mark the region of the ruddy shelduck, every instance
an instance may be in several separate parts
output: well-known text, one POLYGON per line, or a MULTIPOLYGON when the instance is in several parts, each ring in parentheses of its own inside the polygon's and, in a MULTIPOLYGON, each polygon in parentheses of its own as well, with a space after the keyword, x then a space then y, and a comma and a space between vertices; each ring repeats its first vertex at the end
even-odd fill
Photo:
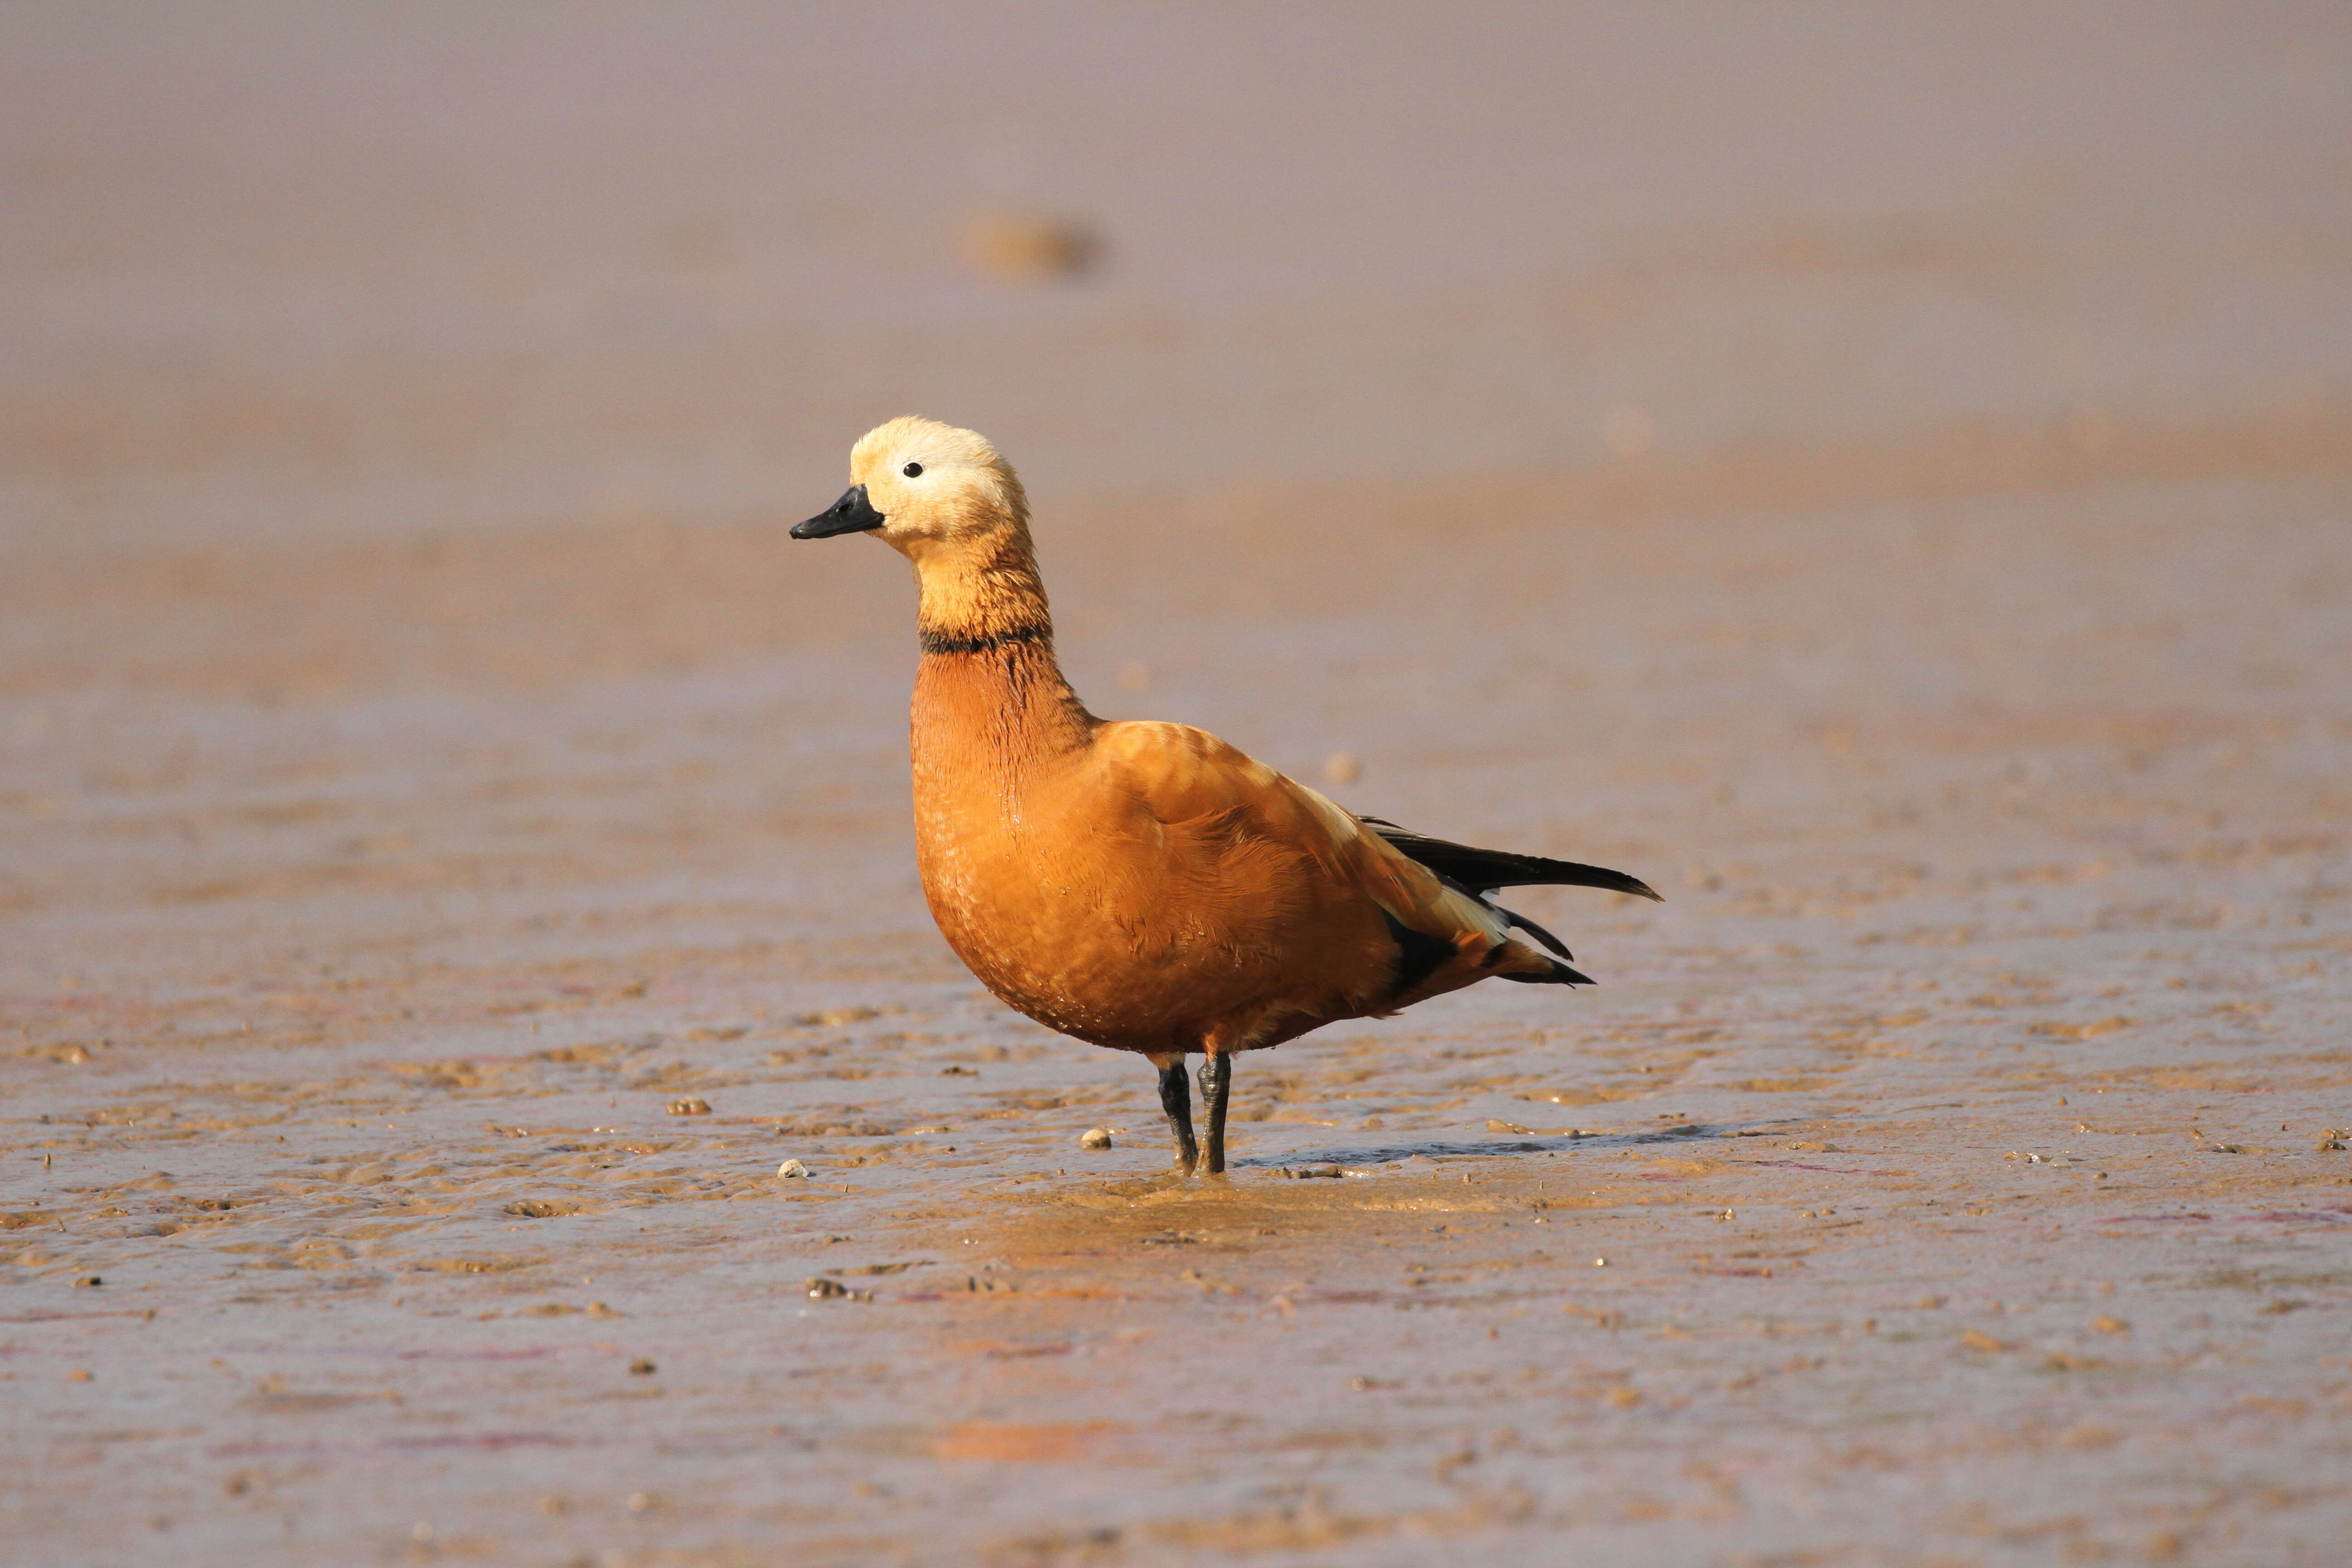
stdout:
POLYGON ((792 529, 797 540, 870 531, 912 562, 919 587, 921 659, 912 698, 911 751, 919 869, 929 905, 949 945, 999 999, 1045 1026, 1097 1045, 1142 1054, 1155 1065, 1180 1171, 1222 1172, 1233 1058, 1345 1019, 1382 1016, 1489 977, 1535 984, 1590 984, 1558 938, 1491 900, 1497 887, 1578 884, 1656 899, 1642 880, 1601 868, 1454 845, 1349 812, 1201 730, 1169 722, 1102 721, 1083 707, 1058 668, 1021 482, 992 445, 974 432, 905 416, 868 432, 851 453, 852 486, 830 509, 792 529), (1186 1055, 1201 1052, 1206 1150, 1195 1145, 1186 1055))

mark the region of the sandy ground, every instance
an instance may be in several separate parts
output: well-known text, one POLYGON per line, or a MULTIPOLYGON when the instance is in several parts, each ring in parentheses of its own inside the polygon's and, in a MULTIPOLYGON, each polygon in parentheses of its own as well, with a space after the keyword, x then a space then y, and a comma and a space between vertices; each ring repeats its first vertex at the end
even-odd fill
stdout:
MULTIPOLYGON (((1805 1565, 2337 1562, 2352 1511, 2352 427, 2343 353, 2342 145, 2303 77, 2214 70, 2175 134, 2207 164, 2071 142, 2074 186, 1995 134, 1972 157, 2086 195, 2022 203, 1939 164, 1918 190, 1787 131, 1787 164, 1853 202, 1683 188, 1712 229, 1610 197, 1604 259, 1472 287, 1407 247, 1325 293, 1304 242, 1237 282, 1212 253, 1179 289, 1142 259, 1066 295, 886 278, 908 309, 848 394, 750 363, 793 334, 822 367, 851 363, 856 320, 721 331, 793 292, 695 247, 547 263, 532 213, 436 227, 258 199, 236 208, 274 282, 184 213, 143 237, 59 238, 182 165, 108 150, 20 163, 0 458, 10 503, 0 655, 0 1561, 16 1563, 1065 1564, 1590 1562, 1805 1565), (914 886, 902 743, 913 608, 902 565, 868 541, 789 544, 783 529, 830 500, 871 402, 919 405, 992 427, 1028 478, 1069 673, 1100 712, 1193 721, 1307 779, 1351 753, 1342 802, 1438 834, 1625 867, 1664 889, 1663 907, 1563 889, 1525 899, 1603 984, 1576 994, 1494 985, 1244 1059, 1230 1179, 1172 1181, 1147 1068, 1010 1016, 945 951, 914 886), (554 273, 443 284, 504 242, 554 273), (1446 460, 1393 433, 1446 417, 1481 434, 1446 460), (414 251, 390 283, 341 248, 372 231, 414 251), (1033 346, 1009 392, 983 372, 1009 342, 1033 346), (1995 329, 2030 348, 2011 363, 1961 351, 1995 329)), ((1901 55, 1750 51, 1783 89, 1877 60, 1927 145, 1948 70, 2027 57, 1990 35, 1901 55)), ((2177 15, 2115 79, 2066 76, 2112 119, 2259 32, 2177 15)), ((684 90, 614 89, 620 24, 548 54, 500 34, 484 57, 601 87, 626 126, 684 90)), ((110 34, 42 79, 58 100, 151 103, 158 64, 110 34)), ((285 48, 368 113, 383 83, 296 27, 285 48)), ((1584 79, 1657 68, 1620 15, 1584 79)), ((2045 124, 2066 93, 2025 73, 2009 133, 2045 124)), ((725 79, 740 15, 678 47, 725 79)), ((1610 155, 1661 172, 1722 165, 1679 145, 1610 155)), ((250 103, 226 89, 208 132, 237 153, 250 103)), ((2342 29, 2263 47, 2334 60, 2342 29)), ((394 52, 384 79, 475 68, 394 52)), ((749 188, 724 167, 690 194, 705 208, 749 188)))

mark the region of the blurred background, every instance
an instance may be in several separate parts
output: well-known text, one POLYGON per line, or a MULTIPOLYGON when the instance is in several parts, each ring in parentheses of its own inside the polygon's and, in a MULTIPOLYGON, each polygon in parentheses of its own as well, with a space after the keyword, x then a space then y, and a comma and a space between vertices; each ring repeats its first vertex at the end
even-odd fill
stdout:
MULTIPOLYGON (((0 5, 0 742, 9 745, 9 901, 60 941, 129 898, 167 950, 187 932, 173 887, 275 889, 205 914, 250 933, 424 922, 453 886, 646 903, 631 866, 816 891, 848 875, 841 818, 811 858, 812 797, 857 805, 869 880, 904 872, 902 706, 913 653, 905 570, 865 541, 793 546, 783 531, 837 495, 854 438, 902 411, 982 429, 1027 479, 1071 674, 1099 711, 1184 719, 1442 831, 1515 833, 1559 851, 1722 864, 1727 848, 1950 816, 1922 761, 1957 730, 1998 770, 2045 742, 2098 742, 2079 762, 2127 820, 2154 810, 2134 762, 2208 743, 2217 725, 2309 720, 2345 658, 2352 392, 2352 15, 2339 5, 0 5), (596 861, 656 819, 696 824, 635 859, 596 861), (593 755, 638 759, 593 788, 572 775, 593 755), (382 884, 408 904, 337 904, 338 889, 382 884), (573 807, 499 815, 499 792, 573 807)), ((886 917, 940 957, 919 906, 886 917)))
POLYGON ((987 431, 1051 497, 1539 475, 2065 435, 2081 449, 2182 424, 2289 430, 2338 416, 2352 382, 2352 20, 2340 5, 9 5, 0 18, 0 477, 13 548, 461 531, 648 511, 680 520, 801 515, 838 488, 848 442, 883 416, 915 410, 987 431))
MULTIPOLYGON (((2345 644, 2345 487, 2352 425, 2352 19, 2341 5, 965 5, 252 4, 0 7, 0 675, 30 827, 108 777, 205 795, 211 760, 326 743, 253 715, 338 702, 337 734, 383 736, 398 693, 516 693, 732 671, 765 718, 710 720, 751 748, 796 744, 869 804, 903 798, 896 737, 912 647, 905 573, 862 542, 794 547, 782 531, 837 494, 855 437, 902 411, 984 430, 1027 478, 1073 675, 1098 706, 1202 721, 1335 784, 1374 764, 1386 800, 1559 837, 1556 809, 1646 834, 1667 781, 1711 783, 1874 724, 1963 725, 2014 757, 1987 711, 2147 749, 2199 689, 2211 714, 2307 713, 2345 644)), ((676 694, 646 686, 608 725, 655 753, 681 744, 676 694)), ((16 858, 23 908, 75 886, 50 834, 16 858)), ((1790 782, 1784 827, 1810 831, 1832 806, 1818 777, 1790 782)), ((427 801, 379 801, 394 842, 430 846, 427 801)), ((417 736, 350 769, 446 768, 417 736)), ((194 828, 139 876, 226 848, 194 828)), ((747 821, 796 818, 790 796, 745 795, 747 821)))

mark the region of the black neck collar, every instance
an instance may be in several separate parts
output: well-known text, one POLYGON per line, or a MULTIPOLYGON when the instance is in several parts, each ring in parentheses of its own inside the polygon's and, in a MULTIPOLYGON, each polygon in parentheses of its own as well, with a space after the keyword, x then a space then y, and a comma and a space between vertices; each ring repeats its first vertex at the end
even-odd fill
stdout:
POLYGON ((919 641, 922 652, 927 655, 978 654, 1010 646, 1043 641, 1050 637, 1050 626, 1031 626, 1004 632, 980 636, 970 636, 925 630, 920 633, 919 641))

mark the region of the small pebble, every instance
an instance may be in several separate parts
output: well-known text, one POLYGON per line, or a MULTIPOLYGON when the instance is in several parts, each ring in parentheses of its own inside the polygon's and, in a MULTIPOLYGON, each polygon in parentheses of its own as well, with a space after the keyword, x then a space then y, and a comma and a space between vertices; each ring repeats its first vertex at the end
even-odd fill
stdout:
POLYGON ((1078 1142, 1080 1148, 1091 1151, 1108 1150, 1113 1146, 1111 1132, 1105 1129, 1097 1127, 1087 1130, 1079 1136, 1078 1142))
POLYGON ((98 1288, 103 1285, 102 1277, 96 1275, 79 1277, 72 1281, 74 1288, 98 1288))
POLYGON ((852 1294, 850 1289, 838 1280, 822 1276, 811 1278, 806 1283, 806 1291, 809 1298, 818 1300, 845 1298, 852 1294))
POLYGON ((811 1169, 799 1159, 793 1158, 785 1160, 779 1165, 776 1174, 782 1178, 801 1178, 809 1177, 812 1173, 811 1169))
POLYGON ((687 1097, 668 1102, 666 1108, 667 1113, 673 1115, 710 1115, 711 1108, 706 1100, 697 1097, 687 1097))
POLYGON ((632 1361, 628 1369, 630 1373, 639 1375, 649 1375, 657 1372, 656 1363, 649 1359, 640 1358, 632 1361))

